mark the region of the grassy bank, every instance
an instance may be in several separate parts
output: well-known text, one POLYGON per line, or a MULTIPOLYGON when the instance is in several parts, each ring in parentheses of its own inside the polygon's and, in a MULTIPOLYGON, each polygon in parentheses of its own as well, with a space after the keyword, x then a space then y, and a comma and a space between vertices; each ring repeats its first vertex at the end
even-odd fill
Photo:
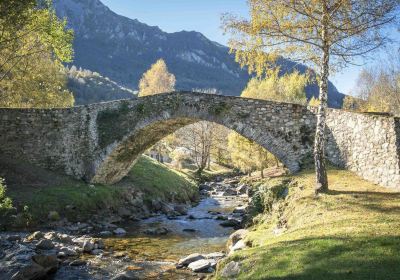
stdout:
POLYGON ((223 279, 220 275, 224 264, 232 260, 240 262, 241 272, 237 279, 374 279, 400 279, 400 209, 400 194, 364 181, 349 171, 329 169, 330 192, 315 198, 313 194, 314 175, 311 170, 295 176, 266 180, 257 184, 273 190, 271 193, 277 194, 276 190, 288 187, 288 196, 275 195, 275 204, 269 208, 269 203, 265 202, 269 210, 257 217, 258 223, 250 229, 250 233, 246 240, 251 248, 235 253, 218 268, 217 279, 223 279))
POLYGON ((60 215, 74 221, 84 220, 102 210, 116 210, 125 203, 129 195, 134 196, 137 192, 142 192, 145 200, 158 199, 168 201, 184 202, 196 196, 197 190, 195 182, 182 173, 172 169, 147 157, 143 156, 137 163, 127 177, 119 183, 111 186, 105 185, 93 185, 32 166, 25 163, 8 161, 0 163, 1 172, 0 177, 4 177, 7 188, 6 196, 11 198, 14 206, 18 209, 20 218, 18 222, 19 227, 24 225, 26 219, 32 225, 48 221, 48 215, 50 211, 57 211, 60 215))

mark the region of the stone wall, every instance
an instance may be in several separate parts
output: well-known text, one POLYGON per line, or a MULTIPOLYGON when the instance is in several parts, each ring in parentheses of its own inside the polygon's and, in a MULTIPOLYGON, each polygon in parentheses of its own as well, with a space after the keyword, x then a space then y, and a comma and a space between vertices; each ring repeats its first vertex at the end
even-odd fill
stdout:
POLYGON ((399 163, 400 147, 399 143, 400 139, 400 121, 398 118, 369 114, 355 113, 332 109, 328 111, 327 126, 328 140, 326 150, 328 158, 333 164, 353 171, 360 176, 375 183, 400 190, 400 174, 399 163))
MULTIPOLYGON (((103 183, 113 183, 125 176, 140 155, 148 148, 164 137, 182 127, 200 120, 211 121, 223 125, 256 142, 274 154, 293 172, 298 172, 304 159, 311 156, 316 122, 315 109, 293 104, 198 93, 171 93, 130 100, 121 100, 66 109, 37 110, 31 109, 0 109, 0 155, 28 161, 40 166, 81 178, 87 181, 103 183)), ((352 113, 339 110, 329 110, 327 121, 328 136, 327 145, 327 154, 330 161, 337 165, 348 168, 366 179, 382 185, 399 189, 399 158, 400 124, 398 119, 386 117, 352 113)))

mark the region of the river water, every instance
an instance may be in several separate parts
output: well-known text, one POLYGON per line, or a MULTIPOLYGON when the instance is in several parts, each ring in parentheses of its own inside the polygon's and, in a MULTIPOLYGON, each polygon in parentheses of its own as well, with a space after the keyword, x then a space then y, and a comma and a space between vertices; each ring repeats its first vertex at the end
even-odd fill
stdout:
POLYGON ((223 221, 215 219, 219 215, 226 216, 231 214, 233 209, 246 203, 246 196, 223 196, 219 194, 201 198, 198 205, 188 210, 187 215, 171 218, 161 215, 136 222, 121 225, 128 233, 121 237, 110 237, 104 239, 108 253, 95 257, 88 257, 89 266, 75 268, 67 266, 59 269, 54 279, 110 279, 116 275, 127 272, 136 279, 199 279, 199 275, 185 269, 176 269, 175 264, 179 259, 192 253, 202 253, 202 254, 225 251, 225 245, 229 236, 234 230, 230 227, 223 227, 219 224, 223 221), (168 233, 163 235, 157 235, 145 234, 146 230, 167 229, 168 233))

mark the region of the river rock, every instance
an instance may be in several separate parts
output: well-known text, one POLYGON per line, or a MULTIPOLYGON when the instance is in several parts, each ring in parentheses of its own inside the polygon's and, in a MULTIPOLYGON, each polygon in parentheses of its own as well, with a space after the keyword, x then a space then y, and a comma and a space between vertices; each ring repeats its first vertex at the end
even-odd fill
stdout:
POLYGON ((237 220, 232 218, 228 218, 228 220, 224 221, 221 223, 219 224, 223 227, 236 227, 240 226, 240 222, 237 220))
POLYGON ((68 265, 71 266, 83 266, 87 264, 88 263, 84 260, 82 260, 78 259, 73 261, 68 265))
POLYGON ((204 256, 200 254, 196 253, 189 255, 179 260, 178 265, 186 266, 193 262, 204 259, 204 256))
POLYGON ((52 241, 48 239, 42 239, 36 244, 36 248, 39 249, 46 250, 50 250, 54 248, 55 247, 52 241))
POLYGON ((94 242, 90 240, 86 240, 86 242, 85 240, 82 246, 83 252, 87 253, 91 252, 94 249, 95 245, 94 247, 94 242))
POLYGON ((164 227, 159 227, 161 228, 152 228, 144 230, 145 235, 146 234, 153 235, 166 235, 169 231, 168 229, 164 227))
POLYGON ((57 255, 36 255, 32 257, 33 262, 43 267, 46 271, 46 273, 54 273, 56 272, 58 268, 59 262, 56 256, 57 255))
POLYGON ((239 185, 236 190, 238 194, 247 194, 248 188, 248 186, 243 184, 244 185, 239 185))
POLYGON ((13 242, 21 240, 21 236, 17 235, 10 235, 5 238, 9 241, 13 242))
POLYGON ((236 207, 233 211, 233 213, 241 214, 245 214, 247 211, 247 206, 239 206, 241 207, 236 207))
POLYGON ((60 252, 64 253, 67 256, 75 256, 79 254, 73 249, 66 247, 62 247, 60 250, 60 252))
POLYGON ((201 272, 206 270, 211 266, 211 262, 210 261, 205 259, 200 259, 202 260, 199 260, 192 262, 188 265, 188 268, 192 270, 194 272, 201 272))
POLYGON ((110 231, 103 231, 99 233, 99 236, 106 237, 113 235, 112 234, 112 232, 110 231))
POLYGON ((174 207, 174 211, 175 211, 181 215, 186 215, 188 210, 186 206, 187 205, 175 205, 174 207))
POLYGON ((225 254, 221 252, 213 252, 215 253, 210 253, 203 256, 207 259, 220 259, 226 256, 225 255, 225 254))
POLYGON ((183 229, 184 232, 196 232, 196 229, 188 228, 183 229))
POLYGON ((228 241, 228 247, 230 247, 234 245, 240 240, 244 239, 247 235, 248 234, 248 230, 244 229, 239 229, 230 235, 228 241))
POLYGON ((111 278, 113 280, 134 280, 141 279, 136 276, 135 276, 134 272, 130 271, 128 271, 111 278))
POLYGON ((93 255, 100 255, 103 251, 100 249, 95 249, 91 251, 90 254, 93 255))
POLYGON ((27 239, 28 241, 39 240, 44 237, 44 235, 41 231, 37 231, 33 233, 27 237, 27 239))
POLYGON ((238 262, 232 261, 231 260, 222 270, 221 275, 222 277, 231 278, 237 276, 240 272, 240 265, 238 262))
POLYGON ((239 240, 237 243, 230 248, 230 254, 236 251, 242 250, 246 248, 246 245, 244 241, 243 240, 239 240))
POLYGON ((46 275, 47 274, 45 269, 41 266, 35 263, 32 263, 34 264, 25 267, 12 276, 11 280, 34 280, 43 279, 46 275))
POLYGON ((44 236, 45 239, 53 240, 57 239, 57 233, 53 231, 49 232, 47 232, 44 236))
POLYGON ((59 240, 61 242, 65 244, 72 244, 72 237, 66 234, 62 234, 58 233, 57 236, 57 240, 59 240))
POLYGON ((115 233, 113 234, 120 235, 125 235, 126 233, 126 231, 122 228, 118 228, 113 231, 115 233))
POLYGON ((225 190, 222 195, 225 196, 233 196, 237 195, 237 191, 233 189, 232 189, 229 188, 225 190))

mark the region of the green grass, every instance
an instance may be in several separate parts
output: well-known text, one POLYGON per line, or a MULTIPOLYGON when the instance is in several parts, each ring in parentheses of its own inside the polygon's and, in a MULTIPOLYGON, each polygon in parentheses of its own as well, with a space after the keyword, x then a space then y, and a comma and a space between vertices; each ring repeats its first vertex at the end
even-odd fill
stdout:
POLYGON ((400 194, 372 184, 361 179, 350 172, 341 170, 329 169, 330 192, 315 198, 313 194, 314 176, 313 171, 306 171, 298 175, 263 181, 265 185, 275 186, 280 183, 289 185, 289 195, 285 198, 277 201, 271 211, 257 217, 258 223, 250 229, 250 233, 246 240, 251 248, 234 254, 218 268, 217 279, 222 279, 220 275, 223 265, 232 260, 238 260, 241 264, 241 273, 236 279, 374 279, 400 279, 400 194), (273 234, 278 225, 285 230, 280 234, 273 234), (286 183, 289 178, 291 183, 286 183))
POLYGON ((145 193, 145 197, 150 200, 156 198, 166 199, 181 202, 187 201, 196 196, 197 194, 197 189, 195 181, 185 174, 169 167, 147 156, 142 156, 134 166, 125 180, 131 182, 140 190, 145 193))
POLYGON ((5 176, 6 181, 10 182, 6 193, 13 201, 14 206, 20 211, 26 206, 28 207, 27 213, 32 219, 31 225, 47 221, 47 217, 50 211, 56 211, 71 221, 85 220, 92 215, 106 209, 114 210, 122 206, 125 202, 127 193, 133 191, 143 191, 147 200, 156 199, 184 202, 197 197, 197 188, 195 182, 183 174, 155 161, 148 157, 142 156, 127 177, 117 184, 111 186, 105 185, 92 185, 47 171, 23 164, 8 165, 10 176, 5 176), (13 172, 17 174, 25 174, 26 177, 12 174, 13 172), (68 205, 74 206, 74 209, 69 209, 68 205))

